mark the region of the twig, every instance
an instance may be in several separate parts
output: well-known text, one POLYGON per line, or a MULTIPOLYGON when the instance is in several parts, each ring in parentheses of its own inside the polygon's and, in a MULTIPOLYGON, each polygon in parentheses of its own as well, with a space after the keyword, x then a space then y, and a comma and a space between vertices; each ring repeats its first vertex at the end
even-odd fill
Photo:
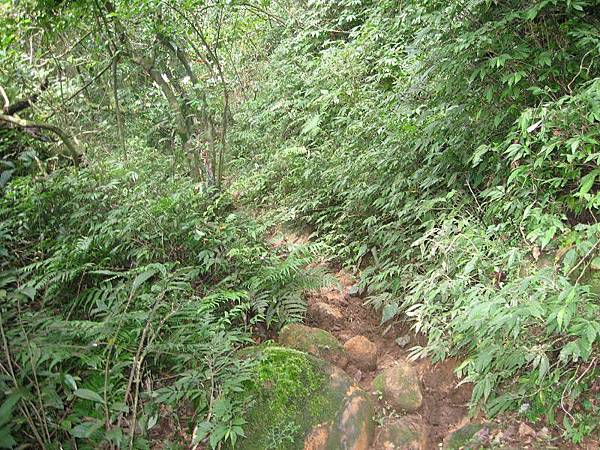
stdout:
POLYGON ((7 112, 10 105, 10 102, 8 97, 3 87, 1 85, 0 88, 0 95, 2 96, 4 103, 3 108, 3 112, 6 113, 7 112))
POLYGON ((594 245, 592 247, 574 267, 567 273, 567 277, 569 277, 575 270, 579 268, 579 267, 596 249, 600 244, 600 239, 598 239, 594 245))
POLYGON ((466 178, 466 183, 468 187, 470 192, 472 195, 475 201, 480 212, 483 212, 483 210, 475 194, 470 185, 468 178, 466 178))
POLYGON ((28 350, 29 361, 31 365, 32 374, 40 409, 43 419, 42 424, 48 443, 51 441, 50 435, 48 427, 48 421, 47 416, 42 397, 38 379, 36 369, 34 365, 34 361, 32 355, 32 349, 28 334, 25 329, 25 328, 21 319, 22 315, 21 307, 20 306, 20 302, 17 297, 17 303, 16 301, 18 311, 19 323, 27 344, 28 350))
MULTIPOLYGON (((14 384, 15 388, 19 389, 19 384, 16 378, 12 364, 12 360, 9 349, 3 326, 2 315, 0 311, 0 333, 2 340, 5 356, 7 359, 8 370, 3 368, 7 372, 8 372, 14 384)), ((29 426, 35 436, 35 438, 41 446, 41 448, 45 448, 44 442, 36 427, 34 422, 26 406, 19 405, 20 410, 24 417, 25 416, 29 426)))
MULTIPOLYGON (((77 96, 88 87, 104 74, 108 69, 112 67, 114 59, 120 55, 120 50, 117 50, 113 55, 106 66, 78 90, 66 99, 64 100, 63 105, 67 103, 77 96)), ((47 117, 50 118, 55 114, 53 113, 47 117)))

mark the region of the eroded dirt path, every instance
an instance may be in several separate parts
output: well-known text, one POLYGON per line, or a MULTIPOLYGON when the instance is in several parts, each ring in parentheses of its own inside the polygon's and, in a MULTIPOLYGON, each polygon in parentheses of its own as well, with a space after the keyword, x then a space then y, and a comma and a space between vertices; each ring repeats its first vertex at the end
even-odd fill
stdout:
MULTIPOLYGON (((340 284, 341 290, 335 287, 324 288, 308 297, 308 325, 327 330, 339 339, 342 344, 356 336, 364 336, 377 346, 377 366, 375 370, 366 371, 355 366, 351 361, 345 370, 363 389, 376 397, 372 383, 376 375, 401 360, 408 360, 408 349, 415 345, 420 344, 418 336, 411 334, 408 326, 398 323, 390 327, 388 323, 381 325, 379 314, 370 307, 364 304, 364 299, 350 293, 355 283, 354 277, 343 271, 338 271, 335 275, 340 284)), ((423 404, 417 413, 428 431, 430 448, 436 448, 448 434, 469 422, 467 404, 471 396, 471 387, 466 384, 456 388, 458 381, 454 374, 455 361, 449 360, 434 366, 425 360, 410 362, 416 369, 422 386, 423 404)), ((376 398, 380 419, 393 412, 376 398)))
MULTIPOLYGON (((426 445, 416 445, 421 448, 438 449, 457 430, 468 428, 469 424, 479 425, 479 431, 475 435, 479 448, 534 449, 581 449, 588 450, 600 448, 600 443, 596 438, 588 437, 579 446, 566 441, 561 437, 561 430, 542 422, 533 425, 514 413, 506 413, 491 421, 482 416, 470 417, 468 406, 473 386, 467 383, 460 385, 454 371, 461 361, 451 358, 434 365, 427 359, 413 361, 409 360, 409 349, 416 345, 425 345, 426 337, 417 335, 410 328, 410 324, 399 321, 381 324, 380 315, 357 294, 355 277, 346 271, 321 263, 319 265, 335 276, 338 285, 323 288, 307 296, 308 307, 306 325, 325 330, 332 334, 343 344, 356 337, 363 336, 376 345, 376 366, 368 370, 356 366, 352 361, 343 369, 363 389, 371 395, 377 407, 376 416, 378 423, 382 424, 399 416, 417 417, 427 436, 426 445), (396 411, 380 399, 373 385, 375 376, 400 362, 406 364, 415 369, 418 377, 422 395, 422 406, 415 412, 396 411)), ((276 247, 285 246, 292 247, 308 243, 311 238, 306 234, 278 230, 272 235, 271 244, 276 247)), ((375 442, 370 450, 383 450, 375 442)))
MULTIPOLYGON (((380 315, 371 307, 364 304, 364 299, 353 293, 356 280, 350 273, 343 270, 332 271, 339 285, 324 288, 310 294, 307 299, 308 304, 307 325, 329 331, 343 344, 356 336, 364 336, 376 345, 377 361, 376 368, 369 370, 359 368, 351 361, 344 370, 353 378, 359 386, 372 395, 377 407, 377 419, 381 422, 393 415, 400 414, 388 406, 378 397, 372 383, 376 375, 400 361, 408 361, 408 350, 415 345, 424 344, 425 340, 412 332, 408 324, 398 322, 381 324, 380 315)), ((471 396, 471 386, 467 384, 457 387, 459 381, 453 373, 458 361, 450 359, 434 366, 428 360, 412 361, 408 362, 416 369, 420 381, 423 400, 421 408, 416 412, 427 431, 429 448, 438 448, 443 439, 452 432, 470 422, 467 404, 471 396)), ((287 232, 273 238, 273 246, 298 245, 308 242, 308 237, 287 232)))

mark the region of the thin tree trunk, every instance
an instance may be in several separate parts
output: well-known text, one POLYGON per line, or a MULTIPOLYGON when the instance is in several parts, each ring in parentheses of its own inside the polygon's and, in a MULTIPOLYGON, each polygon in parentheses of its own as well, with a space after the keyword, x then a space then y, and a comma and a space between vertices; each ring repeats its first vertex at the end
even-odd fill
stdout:
POLYGON ((112 84, 115 107, 115 111, 120 145, 124 158, 127 159, 127 151, 125 147, 125 142, 123 130, 122 118, 119 103, 118 92, 118 78, 117 73, 118 67, 119 55, 118 54, 113 58, 112 77, 112 84))

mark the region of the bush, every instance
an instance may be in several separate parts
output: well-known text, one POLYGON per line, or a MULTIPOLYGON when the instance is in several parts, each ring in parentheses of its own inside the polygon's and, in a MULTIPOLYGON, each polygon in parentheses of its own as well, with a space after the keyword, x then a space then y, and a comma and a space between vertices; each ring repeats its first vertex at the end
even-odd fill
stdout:
POLYGON ((169 160, 151 149, 139 148, 130 152, 127 164, 111 158, 99 158, 84 170, 60 169, 41 181, 27 177, 13 178, 0 205, 3 259, 0 278, 2 340, 6 348, 0 387, 3 394, 1 423, 4 446, 31 439, 40 445, 54 443, 92 449, 106 441, 124 447, 137 431, 136 447, 144 447, 144 436, 165 415, 164 404, 175 408, 190 404, 194 413, 190 418, 197 442, 213 430, 219 430, 221 438, 210 441, 216 446, 220 440, 235 440, 246 399, 240 392, 250 377, 253 362, 235 358, 235 350, 251 342, 251 333, 262 327, 276 328, 303 318, 305 307, 301 293, 320 284, 319 272, 304 270, 316 248, 295 249, 288 256, 264 243, 265 226, 234 212, 231 195, 204 192, 186 176, 169 177, 169 160))

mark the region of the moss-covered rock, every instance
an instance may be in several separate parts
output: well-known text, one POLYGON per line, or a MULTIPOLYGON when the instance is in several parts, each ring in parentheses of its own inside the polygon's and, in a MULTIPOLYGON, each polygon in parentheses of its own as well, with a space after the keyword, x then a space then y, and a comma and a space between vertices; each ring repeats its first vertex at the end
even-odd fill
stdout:
POLYGON ((419 416, 404 416, 386 423, 378 432, 373 447, 374 449, 395 450, 426 450, 429 448, 427 430, 419 416))
POLYGON ((280 331, 279 340, 281 345, 299 350, 324 359, 343 368, 347 366, 348 362, 348 356, 346 351, 339 341, 330 333, 322 329, 309 327, 301 324, 291 324, 286 326, 280 331))
POLYGON ((294 449, 328 450, 342 449, 365 450, 369 448, 374 426, 372 421, 373 407, 370 398, 364 391, 353 385, 351 380, 339 369, 318 358, 296 350, 279 347, 258 347, 256 351, 259 361, 255 369, 257 378, 247 390, 256 397, 244 418, 247 422, 244 428, 246 436, 237 447, 242 450, 294 449))
POLYGON ((397 410, 416 411, 421 407, 422 401, 422 395, 420 387, 420 383, 416 372, 411 365, 403 361, 399 361, 396 365, 386 369, 374 379, 373 386, 375 390, 381 392, 384 400, 397 410))

